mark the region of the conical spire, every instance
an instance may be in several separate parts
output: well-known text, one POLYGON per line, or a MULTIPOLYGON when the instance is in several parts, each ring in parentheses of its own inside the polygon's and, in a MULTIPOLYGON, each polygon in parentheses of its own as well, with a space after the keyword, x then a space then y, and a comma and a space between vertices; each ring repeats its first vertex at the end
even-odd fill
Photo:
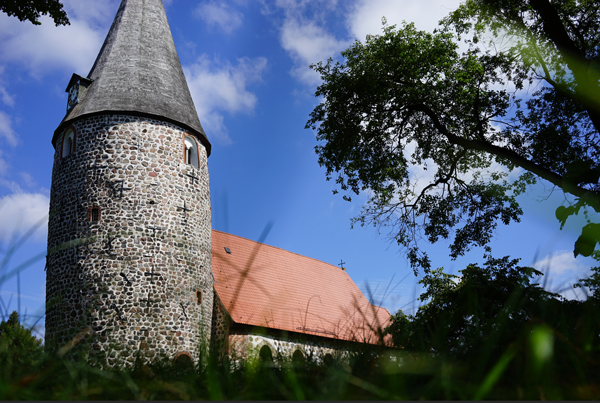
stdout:
POLYGON ((179 125, 195 134, 210 154, 210 144, 201 125, 190 94, 175 47, 165 11, 161 0, 123 0, 98 56, 88 76, 93 81, 76 105, 67 114, 56 132, 61 130, 69 122, 79 117, 104 113, 122 113, 161 118, 179 125))

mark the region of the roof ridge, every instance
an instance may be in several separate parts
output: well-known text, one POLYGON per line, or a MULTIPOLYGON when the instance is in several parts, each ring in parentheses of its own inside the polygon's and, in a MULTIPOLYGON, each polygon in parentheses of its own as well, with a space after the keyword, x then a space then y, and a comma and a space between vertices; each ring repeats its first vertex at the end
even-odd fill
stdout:
POLYGON ((237 235, 222 231, 217 230, 212 228, 212 231, 217 232, 253 242, 259 244, 276 249, 289 253, 305 258, 313 260, 327 265, 334 269, 338 270, 345 274, 349 279, 353 281, 349 275, 346 270, 342 270, 334 265, 324 261, 308 256, 304 255, 294 252, 278 247, 261 242, 255 241, 254 240, 237 235))

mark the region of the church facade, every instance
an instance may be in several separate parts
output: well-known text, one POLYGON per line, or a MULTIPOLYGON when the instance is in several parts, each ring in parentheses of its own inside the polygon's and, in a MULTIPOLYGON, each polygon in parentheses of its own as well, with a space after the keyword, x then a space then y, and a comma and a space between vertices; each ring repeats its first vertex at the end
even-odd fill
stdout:
POLYGON ((88 360, 127 365, 140 356, 146 359, 188 359, 197 364, 211 345, 220 352, 243 359, 267 346, 270 354, 331 354, 352 342, 380 343, 376 329, 386 326, 390 313, 369 303, 344 270, 331 265, 242 238, 212 230, 208 165, 211 146, 199 120, 181 67, 161 0, 123 0, 98 56, 88 76, 74 74, 67 87, 67 113, 52 137, 55 153, 52 177, 48 238, 46 310, 46 347, 62 354, 85 345, 88 360), (315 288, 306 281, 320 276, 332 289, 315 288), (297 279, 291 283, 281 280, 283 276, 297 279))

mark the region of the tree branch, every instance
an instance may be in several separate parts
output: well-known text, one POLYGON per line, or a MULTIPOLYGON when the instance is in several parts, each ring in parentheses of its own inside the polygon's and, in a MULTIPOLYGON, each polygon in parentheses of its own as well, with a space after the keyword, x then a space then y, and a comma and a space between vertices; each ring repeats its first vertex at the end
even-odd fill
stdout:
POLYGON ((428 106, 421 104, 411 105, 412 110, 425 113, 431 120, 435 128, 452 143, 468 149, 474 150, 483 151, 509 161, 514 164, 542 178, 559 187, 565 191, 578 197, 587 199, 587 203, 598 212, 600 212, 600 195, 596 192, 581 187, 574 183, 566 181, 563 176, 549 170, 525 158, 514 151, 479 140, 471 140, 452 134, 439 120, 437 116, 428 106))
MULTIPOLYGON (((543 28, 546 35, 555 45, 560 53, 562 54, 567 65, 572 72, 578 85, 586 91, 590 91, 593 85, 596 87, 595 96, 582 96, 580 93, 575 98, 585 106, 591 119, 596 128, 600 131, 600 103, 599 99, 600 92, 597 83, 591 83, 587 76, 588 62, 583 51, 580 50, 569 36, 556 10, 548 0, 529 0, 530 5, 539 15, 543 23, 543 28)), ((581 91, 577 89, 575 91, 579 93, 581 91)))

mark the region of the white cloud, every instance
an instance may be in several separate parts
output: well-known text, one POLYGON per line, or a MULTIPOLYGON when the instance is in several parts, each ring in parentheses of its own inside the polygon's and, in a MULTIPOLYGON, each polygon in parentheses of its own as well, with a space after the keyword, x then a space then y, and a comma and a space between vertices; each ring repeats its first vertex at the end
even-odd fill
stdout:
POLYGON ((302 21, 292 18, 288 18, 284 21, 281 31, 281 45, 290 55, 293 60, 295 65, 291 73, 302 82, 309 85, 315 85, 320 83, 320 75, 309 68, 310 64, 320 61, 324 61, 328 58, 334 56, 348 46, 349 42, 339 40, 329 33, 322 27, 311 21, 302 21))
POLYGON ((105 25, 111 23, 116 13, 120 0, 105 0, 101 1, 93 0, 62 0, 64 8, 71 23, 75 20, 83 20, 100 25, 105 25))
POLYGON ((336 9, 338 2, 337 0, 275 0, 275 6, 283 10, 287 16, 303 13, 307 11, 311 12, 315 18, 323 17, 325 13, 336 9))
POLYGON ((193 13, 205 22, 209 27, 213 28, 217 26, 225 32, 225 33, 230 34, 242 25, 243 20, 243 16, 240 12, 235 10, 226 3, 212 1, 199 4, 193 13))
POLYGON ((7 106, 11 106, 10 107, 14 106, 15 101, 14 98, 6 89, 3 76, 5 68, 4 67, 0 65, 0 98, 2 99, 2 103, 7 106))
POLYGON ((580 289, 573 290, 572 285, 580 279, 588 277, 591 273, 590 268, 599 264, 591 258, 583 258, 585 257, 574 258, 573 251, 561 250, 549 256, 535 262, 532 266, 540 271, 544 272, 544 276, 540 279, 540 283, 550 291, 559 293, 564 296, 571 299, 576 298, 577 292, 581 298, 585 293, 580 289))
POLYGON ((386 18, 389 25, 400 24, 403 20, 409 22, 414 22, 418 29, 430 31, 437 27, 438 21, 457 8, 461 1, 459 0, 432 0, 422 1, 398 0, 393 1, 387 0, 359 0, 356 4, 347 21, 348 28, 352 35, 361 41, 365 39, 368 34, 378 34, 382 32, 382 17, 386 18))
POLYGON ((55 27, 51 18, 44 16, 40 18, 42 25, 38 26, 23 23, 14 18, 0 14, 0 59, 4 63, 10 62, 17 63, 28 71, 32 76, 41 77, 45 75, 46 71, 58 69, 85 75, 90 69, 101 46, 105 32, 91 25, 86 21, 71 18, 71 25, 55 27))
POLYGON ((0 137, 4 137, 8 143, 12 146, 16 146, 18 142, 17 136, 12 127, 12 121, 10 116, 4 112, 0 111, 0 137))
POLYGON ((17 181, 11 180, 5 178, 0 176, 0 186, 7 188, 10 192, 15 193, 23 193, 23 190, 21 186, 17 181))
POLYGON ((0 93, 2 100, 3 103, 8 106, 14 106, 14 97, 8 93, 4 87, 0 87, 0 93))
MULTIPOLYGON (((310 86, 320 84, 320 76, 308 67, 312 64, 336 56, 342 50, 348 46, 350 42, 338 39, 327 29, 329 17, 338 12, 338 0, 274 0, 272 9, 268 3, 263 0, 263 14, 273 14, 277 11, 281 11, 283 16, 280 28, 280 44, 288 53, 294 62, 291 74, 301 82, 310 86)), ((333 15, 336 20, 343 19, 342 15, 333 15)))
POLYGON ((49 206, 49 198, 45 195, 34 193, 17 193, 4 196, 0 200, 0 241, 10 241, 17 235, 24 233, 37 225, 37 228, 33 235, 33 239, 38 240, 45 240, 47 232, 47 222, 49 206))
POLYGON ((3 151, 0 148, 0 178, 6 174, 8 170, 8 164, 4 159, 2 153, 3 155, 3 151))
POLYGON ((35 182, 34 178, 28 173, 24 172, 20 172, 19 175, 21 179, 22 183, 23 181, 27 187, 34 187, 36 183, 35 182))
POLYGON ((228 62, 222 63, 217 60, 211 60, 204 54, 192 65, 183 68, 198 113, 202 120, 203 125, 210 137, 215 136, 217 140, 223 144, 230 144, 231 140, 228 135, 221 112, 238 113, 249 113, 253 111, 257 101, 256 95, 246 89, 248 85, 262 80, 262 74, 267 65, 267 60, 263 58, 242 58, 237 60, 237 64, 233 65, 228 62))

